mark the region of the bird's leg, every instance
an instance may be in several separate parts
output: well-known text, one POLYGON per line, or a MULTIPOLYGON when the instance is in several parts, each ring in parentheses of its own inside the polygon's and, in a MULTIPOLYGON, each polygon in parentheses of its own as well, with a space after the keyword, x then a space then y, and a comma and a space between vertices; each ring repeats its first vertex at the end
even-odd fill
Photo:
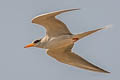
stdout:
POLYGON ((73 42, 75 42, 80 39, 78 38, 72 38, 73 42))

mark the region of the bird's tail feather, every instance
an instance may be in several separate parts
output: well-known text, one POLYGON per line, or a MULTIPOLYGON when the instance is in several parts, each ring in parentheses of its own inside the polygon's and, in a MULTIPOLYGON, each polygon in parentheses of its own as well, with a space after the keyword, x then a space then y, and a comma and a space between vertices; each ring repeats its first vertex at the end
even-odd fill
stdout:
POLYGON ((77 38, 80 39, 85 37, 91 34, 100 30, 106 29, 112 26, 111 24, 106 26, 105 27, 94 30, 93 30, 86 32, 74 35, 73 38, 77 38))

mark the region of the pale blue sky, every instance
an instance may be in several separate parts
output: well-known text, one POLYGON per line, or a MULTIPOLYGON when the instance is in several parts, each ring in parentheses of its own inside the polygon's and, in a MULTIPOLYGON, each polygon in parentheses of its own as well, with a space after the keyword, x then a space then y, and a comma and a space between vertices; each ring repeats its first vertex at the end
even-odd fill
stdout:
POLYGON ((0 45, 1 43, 0 48, 1 48, 0 53, 0 80, 119 80, 120 62, 120 45, 119 43, 120 39, 119 34, 120 36, 120 1, 118 0, 0 0, 0 45), (32 48, 24 49, 25 45, 32 42, 32 40, 37 39, 35 38, 43 37, 45 33, 45 29, 44 28, 37 25, 31 23, 31 19, 34 17, 43 13, 64 9, 69 9, 72 8, 81 8, 81 10, 77 11, 70 12, 59 15, 58 18, 64 22, 69 28, 72 33, 79 33, 98 28, 102 27, 109 24, 113 24, 113 27, 109 29, 101 31, 98 32, 77 42, 73 50, 80 55, 91 62, 102 68, 111 72, 111 74, 103 74, 80 69, 63 64, 50 57, 46 54, 45 50, 37 48, 32 48))

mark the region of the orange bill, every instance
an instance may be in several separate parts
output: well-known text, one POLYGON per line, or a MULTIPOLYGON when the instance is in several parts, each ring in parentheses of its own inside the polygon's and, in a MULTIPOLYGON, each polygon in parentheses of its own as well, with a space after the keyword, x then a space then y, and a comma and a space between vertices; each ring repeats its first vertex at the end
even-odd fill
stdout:
POLYGON ((35 45, 36 44, 32 43, 27 45, 23 48, 27 48, 35 46, 35 45))

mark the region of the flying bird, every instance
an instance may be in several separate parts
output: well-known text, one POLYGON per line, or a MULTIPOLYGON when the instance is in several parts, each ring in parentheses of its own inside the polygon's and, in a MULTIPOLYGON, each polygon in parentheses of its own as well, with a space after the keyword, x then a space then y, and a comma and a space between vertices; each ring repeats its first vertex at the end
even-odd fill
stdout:
POLYGON ((73 52, 72 51, 72 50, 74 43, 83 38, 87 36, 100 30, 102 30, 110 26, 110 25, 105 26, 105 27, 89 31, 78 34, 72 34, 67 27, 63 22, 56 18, 56 16, 62 13, 75 10, 80 10, 78 9, 68 9, 66 10, 61 10, 48 13, 40 15, 32 19, 32 23, 38 24, 43 26, 46 30, 46 34, 43 38, 39 39, 38 39, 34 41, 30 44, 27 45, 23 48, 33 47, 42 48, 46 49, 47 54, 52 57, 56 59, 56 60, 66 64, 68 64, 72 66, 75 66, 76 67, 85 69, 98 72, 109 73, 109 72, 101 68, 94 65, 81 57, 73 52))

